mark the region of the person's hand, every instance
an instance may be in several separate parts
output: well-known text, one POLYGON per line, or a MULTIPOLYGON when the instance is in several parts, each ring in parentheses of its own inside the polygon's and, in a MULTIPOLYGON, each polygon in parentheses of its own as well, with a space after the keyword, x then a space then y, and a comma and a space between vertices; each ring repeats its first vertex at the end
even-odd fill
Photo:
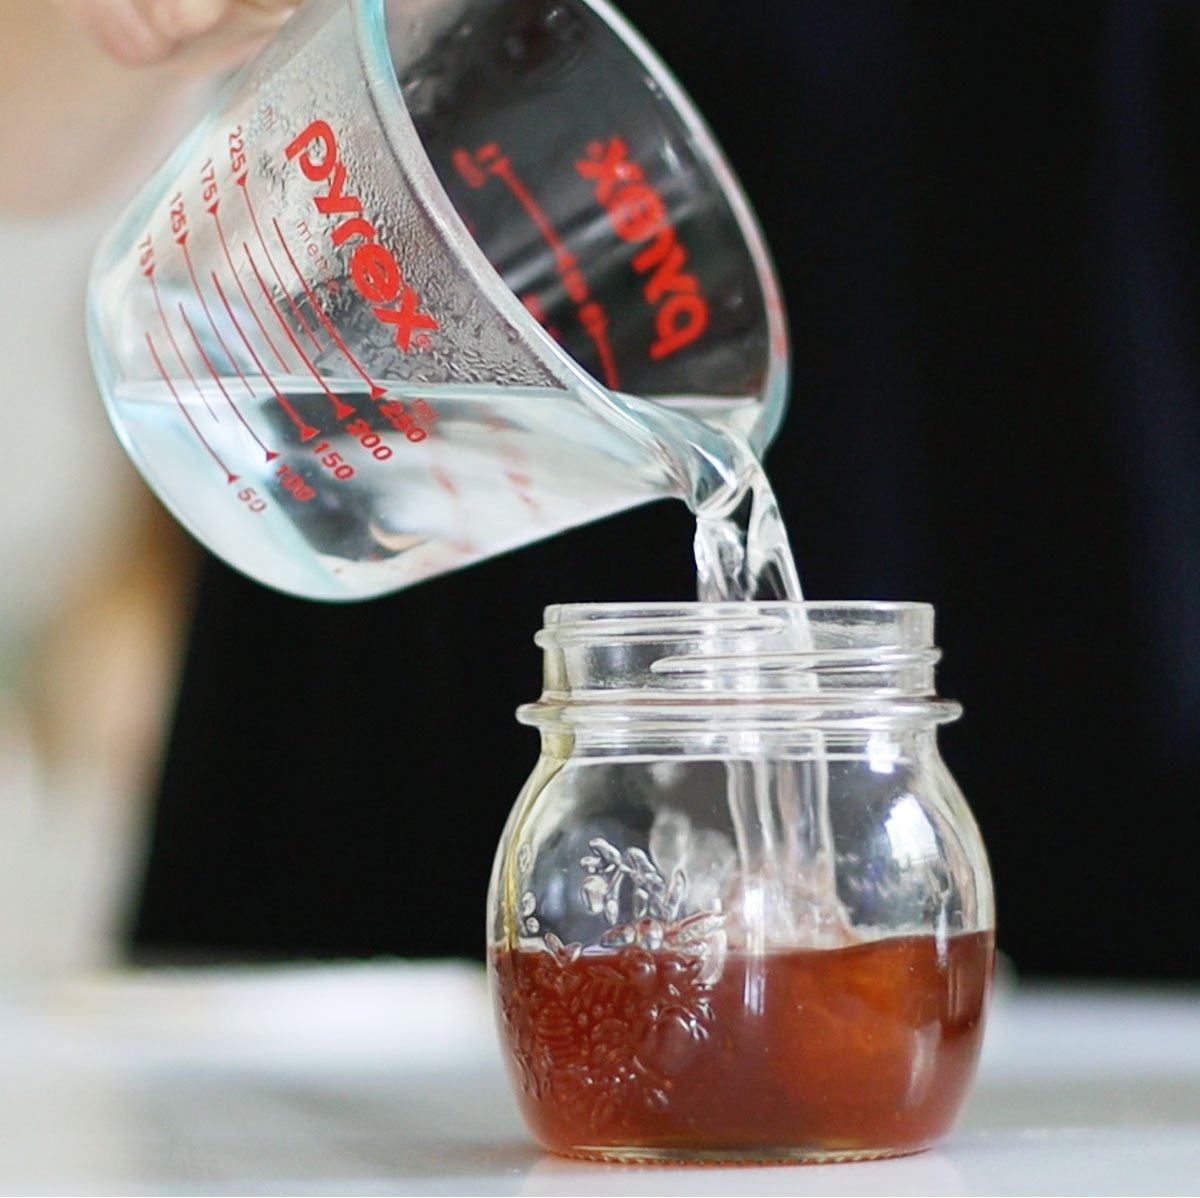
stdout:
POLYGON ((296 0, 58 0, 61 7, 81 24, 112 58, 125 65, 144 66, 164 64, 190 71, 206 71, 229 65, 246 57, 276 30, 296 6, 296 0))
POLYGON ((298 5, 296 0, 0 0, 4 20, 0 43, 0 161, 21 163, 22 170, 0 171, 0 220, 6 212, 35 215, 88 203, 111 187, 132 185, 178 139, 205 104, 210 88, 203 75, 237 65, 273 34, 298 5))

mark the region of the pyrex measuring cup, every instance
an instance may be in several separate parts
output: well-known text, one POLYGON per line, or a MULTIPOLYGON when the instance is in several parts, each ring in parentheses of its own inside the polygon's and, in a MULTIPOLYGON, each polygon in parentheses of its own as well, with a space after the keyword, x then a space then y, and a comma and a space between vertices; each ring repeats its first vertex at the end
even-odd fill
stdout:
POLYGON ((245 574, 287 592, 331 600, 373 596, 668 493, 698 498, 725 485, 726 432, 764 448, 782 415, 787 345, 777 286, 750 211, 710 135, 653 53, 603 0, 308 0, 273 42, 231 82, 221 102, 136 199, 97 257, 89 297, 89 341, 109 413, 125 447, 168 507, 199 539, 245 574))

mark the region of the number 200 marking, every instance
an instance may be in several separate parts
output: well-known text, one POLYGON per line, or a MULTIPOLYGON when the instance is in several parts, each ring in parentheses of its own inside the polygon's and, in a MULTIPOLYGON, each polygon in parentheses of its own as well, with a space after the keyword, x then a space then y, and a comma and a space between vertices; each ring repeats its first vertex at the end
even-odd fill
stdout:
POLYGON ((387 460, 393 456, 392 448, 383 443, 382 438, 372 430, 368 422, 361 418, 352 421, 345 425, 345 431, 358 440, 363 447, 369 450, 374 458, 381 461, 387 460))

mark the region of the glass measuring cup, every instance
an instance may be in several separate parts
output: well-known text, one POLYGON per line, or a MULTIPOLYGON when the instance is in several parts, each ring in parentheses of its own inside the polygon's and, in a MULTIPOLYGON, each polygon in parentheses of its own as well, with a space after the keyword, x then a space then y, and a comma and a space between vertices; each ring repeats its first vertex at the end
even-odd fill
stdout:
POLYGON ((752 214, 717 147, 675 82, 627 24, 603 0, 308 0, 273 42, 231 82, 221 102, 135 200, 98 255, 89 292, 89 334, 97 376, 118 435, 152 487, 187 528, 240 571, 281 590, 323 599, 367 598, 669 493, 698 505, 731 485, 729 436, 762 451, 782 417, 788 346, 777 285, 752 214))

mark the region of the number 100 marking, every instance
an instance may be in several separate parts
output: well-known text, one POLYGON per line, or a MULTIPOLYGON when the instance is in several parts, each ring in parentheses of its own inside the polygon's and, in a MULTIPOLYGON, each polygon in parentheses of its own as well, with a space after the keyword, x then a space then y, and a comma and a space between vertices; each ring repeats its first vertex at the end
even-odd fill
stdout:
POLYGON ((304 481, 303 477, 285 463, 277 468, 276 474, 281 480, 282 488, 292 494, 297 501, 307 501, 312 499, 315 494, 314 488, 304 481))

